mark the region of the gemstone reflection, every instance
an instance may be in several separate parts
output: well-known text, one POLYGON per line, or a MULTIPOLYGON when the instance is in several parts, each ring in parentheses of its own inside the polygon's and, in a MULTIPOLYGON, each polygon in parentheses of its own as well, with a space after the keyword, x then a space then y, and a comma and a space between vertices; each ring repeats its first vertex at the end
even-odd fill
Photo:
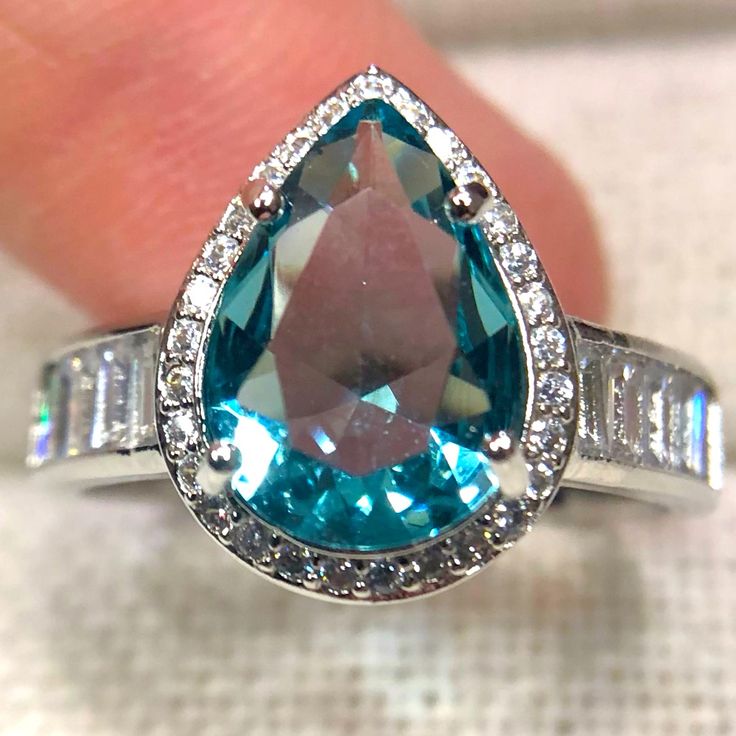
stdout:
POLYGON ((512 307, 478 228, 448 222, 442 202, 454 185, 446 170, 417 133, 392 107, 373 99, 350 112, 319 141, 284 183, 285 212, 276 222, 258 226, 225 287, 208 346, 203 387, 208 438, 234 442, 244 461, 232 484, 234 497, 283 533, 315 546, 338 551, 378 551, 421 543, 462 523, 497 491, 496 475, 479 447, 484 434, 502 429, 520 434, 526 395, 520 338, 512 307))

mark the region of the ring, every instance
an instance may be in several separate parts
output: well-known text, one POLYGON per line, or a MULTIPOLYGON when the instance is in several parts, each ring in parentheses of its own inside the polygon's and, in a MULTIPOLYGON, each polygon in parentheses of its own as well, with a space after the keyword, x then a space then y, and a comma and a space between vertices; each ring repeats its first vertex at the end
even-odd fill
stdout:
POLYGON ((427 595, 473 576, 530 530, 561 487, 607 492, 664 505, 708 509, 718 497, 722 462, 721 415, 713 382, 693 360, 656 344, 565 316, 540 262, 515 213, 469 150, 426 104, 392 76, 372 66, 347 81, 314 108, 252 173, 206 240, 187 275, 166 323, 85 338, 55 354, 43 368, 30 437, 29 465, 74 483, 102 484, 168 475, 195 518, 228 551, 270 580, 316 597, 349 602, 390 602, 427 595))

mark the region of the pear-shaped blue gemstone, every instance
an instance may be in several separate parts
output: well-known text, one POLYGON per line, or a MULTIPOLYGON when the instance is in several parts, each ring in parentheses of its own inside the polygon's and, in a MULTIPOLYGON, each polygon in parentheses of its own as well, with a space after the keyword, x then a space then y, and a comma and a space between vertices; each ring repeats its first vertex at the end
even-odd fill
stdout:
POLYGON ((520 435, 526 398, 525 369, 518 326, 507 294, 479 228, 449 222, 444 207, 445 196, 454 186, 449 174, 418 133, 395 109, 380 101, 368 101, 353 110, 321 138, 284 183, 285 212, 275 222, 257 227, 225 287, 211 333, 204 369, 203 396, 208 439, 231 441, 242 453, 242 466, 232 481, 233 498, 285 534, 313 546, 340 552, 389 550, 422 543, 462 523, 499 490, 496 475, 480 448, 483 436, 502 429, 520 435))

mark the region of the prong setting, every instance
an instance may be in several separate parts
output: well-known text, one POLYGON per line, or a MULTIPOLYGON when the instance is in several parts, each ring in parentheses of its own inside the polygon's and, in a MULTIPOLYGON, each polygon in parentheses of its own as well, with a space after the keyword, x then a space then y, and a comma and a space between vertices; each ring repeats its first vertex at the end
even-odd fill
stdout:
POLYGON ((483 450, 492 463, 493 470, 498 477, 501 494, 504 498, 517 498, 522 496, 525 492, 529 483, 529 475, 521 444, 509 433, 502 430, 484 438, 483 445, 483 450))
POLYGON ((242 201, 257 222, 268 222, 277 218, 283 207, 283 199, 279 191, 264 179, 254 179, 246 183, 242 189, 240 195, 242 201))
POLYGON ((510 459, 517 451, 517 444, 514 440, 511 434, 504 431, 499 431, 491 435, 484 436, 483 445, 483 449, 485 453, 493 462, 502 464, 510 459))
POLYGON ((224 442, 217 441, 210 444, 206 450, 197 475, 197 481, 203 492, 209 497, 215 497, 221 494, 229 485, 234 474, 240 467, 242 461, 240 451, 234 445, 224 442))
POLYGON ((217 441, 210 444, 207 451, 207 465, 215 474, 222 476, 230 476, 240 467, 242 460, 240 451, 235 445, 225 442, 217 441))
POLYGON ((447 195, 445 206, 450 219, 465 223, 473 223, 479 219, 490 199, 490 191, 479 181, 470 181, 464 184, 457 186, 447 195))

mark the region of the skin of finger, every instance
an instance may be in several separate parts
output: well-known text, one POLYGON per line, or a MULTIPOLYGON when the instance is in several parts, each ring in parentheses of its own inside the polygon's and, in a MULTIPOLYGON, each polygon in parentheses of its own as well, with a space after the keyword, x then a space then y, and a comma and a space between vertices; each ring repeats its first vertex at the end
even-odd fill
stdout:
POLYGON ((452 126, 486 166, 519 214, 536 246, 567 311, 596 320, 604 315, 607 303, 603 263, 593 223, 581 193, 557 161, 463 83, 392 7, 384 1, 297 3, 287 0, 254 3, 225 1, 141 3, 131 0, 105 4, 81 0, 52 6, 22 2, 0 11, 0 96, 7 104, 0 121, 0 242, 25 264, 90 312, 100 325, 136 324, 160 317, 167 310, 191 261, 213 223, 254 164, 322 97, 344 78, 373 62, 392 72, 425 99, 452 126))

